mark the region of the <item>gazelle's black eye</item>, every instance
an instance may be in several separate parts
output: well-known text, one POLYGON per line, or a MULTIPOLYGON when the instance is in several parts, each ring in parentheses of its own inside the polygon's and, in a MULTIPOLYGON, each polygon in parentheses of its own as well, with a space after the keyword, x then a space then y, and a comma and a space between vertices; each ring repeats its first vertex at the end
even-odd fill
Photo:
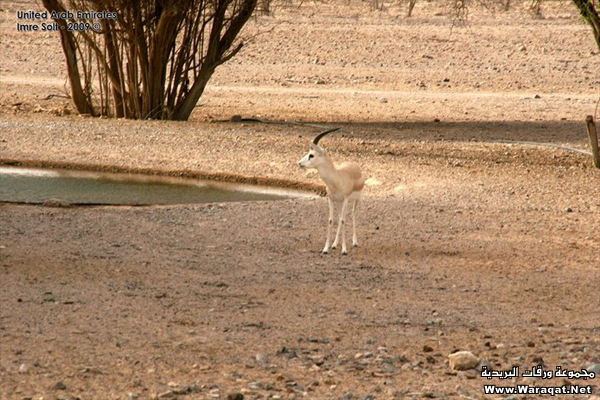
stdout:
POLYGON ((315 156, 313 154, 309 154, 309 157, 307 158, 311 159, 315 156))

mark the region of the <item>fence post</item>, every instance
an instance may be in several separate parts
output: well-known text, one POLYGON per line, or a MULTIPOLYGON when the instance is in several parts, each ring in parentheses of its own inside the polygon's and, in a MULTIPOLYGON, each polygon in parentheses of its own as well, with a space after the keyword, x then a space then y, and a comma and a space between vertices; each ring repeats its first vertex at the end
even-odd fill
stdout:
POLYGON ((592 148, 592 153, 595 167, 600 169, 600 158, 598 136, 596 126, 592 115, 588 115, 586 119, 587 128, 589 136, 591 148, 592 148))

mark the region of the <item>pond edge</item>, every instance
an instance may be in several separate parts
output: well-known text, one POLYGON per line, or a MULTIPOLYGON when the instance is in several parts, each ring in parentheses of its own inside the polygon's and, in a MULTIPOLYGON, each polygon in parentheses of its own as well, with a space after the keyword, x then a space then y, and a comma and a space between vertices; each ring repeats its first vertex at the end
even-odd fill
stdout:
POLYGON ((310 191, 324 197, 326 191, 324 186, 318 184, 301 182, 287 179, 256 176, 247 176, 239 174, 218 172, 209 172, 185 169, 177 169, 171 170, 147 168, 126 167, 111 165, 66 162, 62 161, 32 160, 28 160, 6 159, 0 158, 0 166, 13 166, 35 168, 45 168, 69 170, 78 170, 90 172, 122 173, 127 174, 135 174, 151 176, 176 177, 181 178, 211 180, 223 182, 277 187, 310 191))

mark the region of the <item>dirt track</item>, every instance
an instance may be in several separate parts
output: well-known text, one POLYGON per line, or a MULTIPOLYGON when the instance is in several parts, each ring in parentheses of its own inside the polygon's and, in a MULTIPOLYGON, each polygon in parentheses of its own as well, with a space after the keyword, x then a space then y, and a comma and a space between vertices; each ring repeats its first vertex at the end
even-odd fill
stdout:
MULTIPOLYGON (((226 398, 227 393, 242 392, 246 398, 454 398, 507 398, 483 395, 485 380, 472 371, 451 371, 446 356, 455 350, 470 350, 494 369, 529 368, 542 362, 547 369, 582 370, 600 362, 600 178, 589 157, 555 148, 496 143, 500 140, 527 140, 587 149, 583 117, 595 111, 600 75, 592 37, 571 8, 561 4, 545 10, 547 19, 535 20, 516 14, 474 15, 470 29, 449 30, 449 22, 432 3, 419 4, 414 19, 401 19, 395 7, 383 13, 365 11, 365 7, 306 6, 259 21, 264 41, 254 40, 233 62, 221 68, 191 122, 117 121, 63 115, 68 104, 63 98, 42 99, 61 90, 63 77, 51 75, 63 65, 57 38, 32 38, 14 32, 11 18, 21 5, 7 2, 2 15, 0 53, 9 55, 0 64, 0 158, 174 171, 187 170, 289 180, 307 185, 319 183, 317 176, 296 167, 316 129, 308 127, 221 122, 236 114, 343 126, 347 132, 323 140, 334 160, 357 159, 370 178, 359 222, 360 247, 344 257, 339 254, 322 255, 327 207, 325 199, 162 207, 52 208, 4 204, 0 206, 0 399, 41 399, 226 398)), ((589 381, 553 379, 550 385, 579 384, 598 390, 598 378, 589 381)), ((520 378, 516 382, 492 381, 503 386, 525 383, 544 386, 544 382, 520 378)))

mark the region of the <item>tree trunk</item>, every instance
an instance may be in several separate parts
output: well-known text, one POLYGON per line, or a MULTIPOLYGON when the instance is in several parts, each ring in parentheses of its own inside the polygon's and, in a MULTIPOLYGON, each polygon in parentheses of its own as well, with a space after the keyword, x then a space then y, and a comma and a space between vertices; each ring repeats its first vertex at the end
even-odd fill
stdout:
POLYGON ((600 16, 598 11, 595 7, 593 0, 573 0, 573 1, 579 10, 584 19, 588 22, 592 29, 595 40, 599 50, 600 50, 600 16))
MULTIPOLYGON (((81 76, 79 72, 77 56, 77 50, 72 33, 67 28, 67 22, 63 19, 56 20, 60 28, 60 34, 62 47, 66 59, 68 76, 70 83, 73 101, 77 110, 81 114, 87 114, 96 115, 90 100, 85 94, 81 82, 81 76)), ((49 11, 64 12, 64 8, 59 4, 57 0, 42 0, 43 4, 49 11)))
POLYGON ((123 97, 121 94, 121 88, 123 87, 120 75, 117 73, 121 60, 118 60, 118 54, 115 48, 115 43, 114 36, 111 30, 112 28, 110 24, 105 20, 101 20, 102 26, 104 33, 103 35, 105 40, 106 50, 108 58, 107 62, 112 73, 118 77, 119 81, 119 85, 117 88, 113 82, 111 82, 111 91, 114 104, 115 118, 121 118, 125 116, 123 105, 123 97))
POLYGON ((417 0, 408 0, 408 8, 406 16, 411 18, 413 10, 416 4, 417 0))
POLYGON ((241 44, 228 54, 225 54, 230 48, 244 25, 250 18, 257 4, 257 0, 248 1, 243 3, 243 7, 233 19, 225 32, 221 37, 221 30, 227 9, 227 1, 222 0, 218 0, 218 5, 212 23, 212 28, 210 34, 208 48, 204 62, 199 75, 182 103, 177 105, 173 115, 173 120, 188 120, 195 106, 203 93, 207 83, 217 67, 231 58, 242 48, 241 44))
POLYGON ((100 21, 103 30, 69 32, 66 28, 70 18, 55 21, 61 26, 60 34, 74 103, 79 113, 97 114, 93 107, 97 87, 93 82, 96 78, 100 85, 100 114, 126 118, 187 120, 203 93, 216 68, 230 59, 241 49, 241 44, 234 45, 241 30, 253 13, 258 0, 145 0, 123 1, 119 0, 41 0, 48 12, 62 12, 77 5, 96 10, 105 9, 115 15, 100 21))
POLYGON ((176 43, 178 27, 185 15, 185 14, 175 7, 160 9, 160 16, 156 28, 155 39, 151 46, 149 64, 149 100, 144 113, 143 118, 150 118, 163 119, 163 114, 164 100, 166 81, 167 65, 169 61, 169 55, 176 43))

